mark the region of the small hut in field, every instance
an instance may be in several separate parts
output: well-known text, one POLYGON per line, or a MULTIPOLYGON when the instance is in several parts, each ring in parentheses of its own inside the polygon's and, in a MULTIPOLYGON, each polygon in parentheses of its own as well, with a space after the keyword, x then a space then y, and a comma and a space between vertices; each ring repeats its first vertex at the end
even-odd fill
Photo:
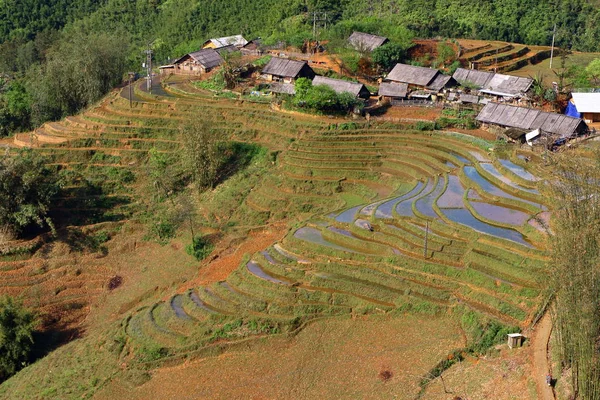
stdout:
POLYGON ((370 52, 381 46, 385 44, 389 41, 386 37, 360 32, 355 31, 349 36, 348 41, 352 47, 358 51, 368 51, 370 52))

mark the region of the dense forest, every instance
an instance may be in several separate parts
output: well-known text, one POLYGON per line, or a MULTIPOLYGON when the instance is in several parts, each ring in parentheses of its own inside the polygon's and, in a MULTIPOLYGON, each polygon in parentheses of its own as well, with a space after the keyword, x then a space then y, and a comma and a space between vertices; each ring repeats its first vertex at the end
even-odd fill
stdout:
POLYGON ((281 40, 294 44, 312 36, 312 12, 319 11, 326 15, 327 28, 320 31, 320 39, 341 40, 354 29, 383 34, 400 43, 406 44, 412 37, 456 37, 499 40, 532 44, 549 45, 556 24, 556 44, 561 47, 584 51, 600 51, 600 3, 596 0, 478 0, 472 1, 454 0, 257 0, 252 2, 236 0, 0 0, 0 136, 31 128, 49 119, 55 119, 82 109, 99 98, 112 86, 121 81, 126 70, 141 70, 144 48, 151 44, 158 64, 196 49, 206 38, 241 33, 250 38, 259 36, 270 42, 281 40))

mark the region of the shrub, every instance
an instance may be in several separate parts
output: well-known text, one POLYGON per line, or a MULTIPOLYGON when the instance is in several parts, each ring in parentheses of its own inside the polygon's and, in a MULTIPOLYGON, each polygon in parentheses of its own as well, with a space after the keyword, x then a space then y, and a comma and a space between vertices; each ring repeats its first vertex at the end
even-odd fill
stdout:
POLYGON ((206 237, 200 236, 195 236, 192 241, 192 243, 186 246, 186 253, 194 257, 199 261, 204 259, 211 253, 213 249, 213 245, 208 241, 206 237))
POLYGON ((0 298, 0 382, 6 379, 15 373, 20 369, 28 362, 33 343, 33 334, 36 323, 34 314, 26 309, 19 303, 14 300, 10 297, 0 298))

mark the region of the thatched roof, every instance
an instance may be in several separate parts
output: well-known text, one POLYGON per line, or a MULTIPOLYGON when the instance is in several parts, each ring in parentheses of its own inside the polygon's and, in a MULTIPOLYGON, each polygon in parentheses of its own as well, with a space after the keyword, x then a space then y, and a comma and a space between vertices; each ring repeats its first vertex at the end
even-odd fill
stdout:
POLYGON ((573 136, 584 122, 582 119, 555 113, 545 112, 539 110, 491 102, 484 107, 476 118, 479 122, 498 125, 510 128, 516 128, 524 130, 531 131, 536 129, 563 137, 568 137, 573 136))
POLYGON ((313 80, 313 85, 325 85, 333 89, 337 93, 342 93, 346 92, 351 94, 356 97, 369 97, 370 93, 364 84, 337 79, 330 78, 322 76, 316 76, 313 80))
POLYGON ((173 64, 177 64, 189 57, 196 61, 199 64, 207 68, 213 68, 220 65, 223 61, 222 57, 219 54, 216 50, 212 49, 203 49, 198 51, 190 53, 174 61, 173 64))
POLYGON ((527 92, 533 83, 533 79, 490 72, 458 68, 452 77, 462 85, 469 85, 474 87, 484 93, 507 97, 513 97, 527 92))
POLYGON ((209 39, 203 45, 204 48, 209 42, 213 44, 217 48, 233 45, 239 47, 241 47, 248 43, 246 39, 241 35, 235 35, 233 36, 225 37, 209 39))
POLYGON ((403 98, 407 96, 408 88, 408 84, 404 83, 388 82, 382 82, 379 87, 378 94, 382 96, 393 97, 398 97, 403 98))
POLYGON ((280 83, 274 82, 270 84, 270 88, 271 92, 278 93, 293 95, 296 93, 295 90, 295 85, 291 83, 280 83))
POLYGON ((363 50, 372 51, 386 43, 388 39, 384 37, 366 33, 354 31, 348 39, 349 43, 357 50, 363 50))
POLYGON ((387 76, 386 80, 416 85, 425 87, 432 83, 439 73, 439 71, 434 69, 398 63, 387 76))
POLYGON ((304 61, 299 61, 274 57, 273 56, 265 66, 262 71, 263 74, 268 74, 283 77, 295 78, 305 66, 309 68, 307 63, 304 61))

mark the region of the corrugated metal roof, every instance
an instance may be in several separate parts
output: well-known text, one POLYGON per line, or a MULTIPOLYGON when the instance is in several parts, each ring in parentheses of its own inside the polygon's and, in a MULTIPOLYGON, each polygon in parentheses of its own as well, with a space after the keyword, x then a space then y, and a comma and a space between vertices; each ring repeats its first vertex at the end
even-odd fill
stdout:
POLYGON ((386 82, 382 82, 379 87, 378 94, 383 96, 394 97, 406 97, 408 90, 408 84, 404 83, 386 82))
POLYGON ((363 50, 372 51, 386 43, 388 39, 384 37, 366 33, 354 31, 348 39, 349 43, 357 50, 363 50))
POLYGON ((263 74, 269 74, 278 76, 282 77, 286 77, 295 78, 300 72, 303 67, 308 64, 304 61, 299 61, 274 57, 273 56, 265 66, 262 71, 263 74))
POLYGON ((214 44, 216 48, 224 47, 227 46, 232 45, 240 47, 248 43, 248 41, 241 35, 235 35, 233 36, 225 37, 209 39, 210 42, 214 44))
POLYGON ((600 93, 572 93, 573 101, 579 113, 600 113, 600 93))
POLYGON ((357 97, 363 92, 368 89, 361 83, 352 82, 343 80, 330 78, 322 76, 316 76, 313 80, 313 85, 325 85, 333 89, 337 93, 342 93, 347 92, 357 97))
POLYGON ((434 69, 397 63, 385 80, 400 82, 422 86, 428 86, 436 78, 440 71, 434 69))
POLYGON ((481 111, 476 119, 481 122, 499 125, 512 128, 517 128, 530 131, 537 129, 564 137, 568 137, 573 135, 583 121, 582 119, 570 117, 565 115, 554 113, 544 112, 539 110, 497 103, 488 103, 481 111))
POLYGON ((521 94, 527 92, 533 83, 533 79, 477 70, 470 70, 459 68, 454 73, 453 78, 462 85, 470 85, 479 89, 483 92, 496 95, 509 97, 521 94))

